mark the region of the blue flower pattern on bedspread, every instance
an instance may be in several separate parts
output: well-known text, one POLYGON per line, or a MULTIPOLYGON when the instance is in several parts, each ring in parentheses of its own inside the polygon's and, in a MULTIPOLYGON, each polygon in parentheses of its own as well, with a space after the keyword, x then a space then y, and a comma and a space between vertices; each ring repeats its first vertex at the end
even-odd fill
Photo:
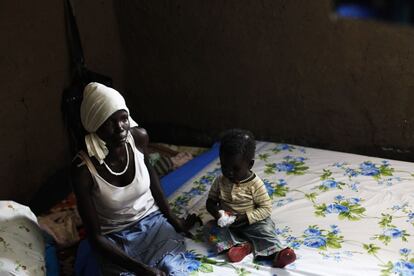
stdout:
MULTIPOLYGON (((271 262, 261 261, 253 261, 252 257, 247 257, 240 263, 233 264, 226 261, 225 257, 212 252, 204 241, 202 226, 197 227, 194 231, 195 240, 188 240, 190 250, 186 255, 190 262, 192 275, 287 275, 297 269, 307 276, 306 271, 314 275, 335 275, 336 268, 342 276, 346 270, 349 275, 365 275, 374 275, 389 276, 393 275, 414 276, 414 188, 414 165, 406 162, 384 160, 363 156, 331 152, 285 144, 258 142, 255 165, 253 169, 262 179, 273 204, 274 211, 272 216, 276 226, 275 231, 284 245, 295 249, 298 257, 296 262, 288 266, 283 270, 271 268, 271 262), (319 263, 322 269, 319 274, 306 265, 319 263)), ((183 216, 191 212, 197 212, 205 223, 212 218, 205 209, 205 200, 214 178, 222 172, 217 159, 187 183, 183 191, 170 199, 171 208, 176 214, 183 216)))

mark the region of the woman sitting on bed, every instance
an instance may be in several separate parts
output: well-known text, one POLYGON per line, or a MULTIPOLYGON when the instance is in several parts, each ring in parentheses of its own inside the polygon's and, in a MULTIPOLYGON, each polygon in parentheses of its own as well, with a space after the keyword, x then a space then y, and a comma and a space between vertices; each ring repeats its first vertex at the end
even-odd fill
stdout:
POLYGON ((188 275, 187 261, 184 255, 185 249, 183 236, 176 232, 188 233, 192 218, 184 221, 175 217, 172 213, 164 196, 157 176, 148 162, 147 155, 148 136, 145 130, 139 127, 131 118, 123 97, 115 90, 98 83, 90 83, 85 87, 81 109, 81 118, 82 124, 88 133, 85 137, 86 150, 79 153, 72 166, 72 179, 79 211, 88 234, 88 238, 100 265, 103 275, 188 275))

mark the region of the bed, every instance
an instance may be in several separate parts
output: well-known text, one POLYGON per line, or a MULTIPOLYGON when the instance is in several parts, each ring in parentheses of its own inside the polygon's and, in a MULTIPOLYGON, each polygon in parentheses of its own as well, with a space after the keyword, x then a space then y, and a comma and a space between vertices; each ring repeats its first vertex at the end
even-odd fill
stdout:
MULTIPOLYGON (((297 261, 283 269, 271 268, 268 262, 254 262, 251 254, 239 263, 228 263, 223 256, 215 254, 203 239, 202 226, 193 229, 195 240, 187 239, 188 257, 193 259, 192 267, 194 275, 334 275, 414 275, 414 164, 412 163, 291 145, 258 141, 254 170, 264 181, 273 202, 273 210, 272 217, 276 224, 275 230, 284 244, 294 249, 297 254, 297 261)), ((189 213, 198 213, 205 223, 212 218, 205 209, 206 198, 213 180, 220 172, 218 156, 218 145, 162 179, 162 183, 173 210, 177 215, 184 216, 189 213)))
POLYGON ((34 213, 28 207, 12 201, 2 200, 0 203, 0 275, 20 275, 41 276, 47 274, 49 276, 59 276, 58 263, 56 255, 56 251, 53 240, 39 227, 37 219, 34 213))
MULTIPOLYGON (((351 275, 414 275, 414 164, 412 163, 292 145, 257 141, 255 163, 253 169, 264 181, 273 202, 273 210, 272 217, 276 224, 276 232, 285 245, 295 249, 298 258, 296 262, 283 269, 272 268, 269 263, 253 261, 252 255, 247 256, 241 263, 228 263, 224 257, 215 253, 203 239, 201 224, 193 228, 194 240, 186 239, 188 258, 192 259, 191 267, 193 275, 302 275, 309 276, 324 275, 328 276, 351 275)), ((205 208, 206 197, 213 180, 220 172, 218 156, 218 144, 161 179, 161 183, 173 211, 181 217, 193 212, 199 214, 204 223, 211 219, 205 208)), ((75 269, 76 275, 96 275, 96 267, 87 243, 81 242, 77 250, 75 269)))

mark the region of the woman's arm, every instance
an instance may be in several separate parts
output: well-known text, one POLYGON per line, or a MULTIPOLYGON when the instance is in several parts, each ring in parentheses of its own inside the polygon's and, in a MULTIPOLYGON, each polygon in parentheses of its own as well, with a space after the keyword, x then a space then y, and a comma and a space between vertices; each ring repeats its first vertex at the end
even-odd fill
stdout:
POLYGON ((159 178, 157 174, 152 166, 149 161, 148 155, 148 151, 149 137, 145 129, 137 127, 131 129, 131 134, 133 135, 135 143, 138 149, 144 154, 144 158, 145 164, 148 170, 150 178, 150 188, 155 201, 160 210, 164 215, 172 226, 176 229, 177 232, 183 232, 189 235, 188 231, 194 223, 192 220, 185 220, 177 218, 172 212, 170 208, 160 184, 159 178))
POLYGON ((100 252, 105 258, 110 260, 121 267, 125 268, 125 269, 140 275, 166 275, 161 271, 150 267, 131 258, 127 255, 118 247, 109 241, 102 235, 95 206, 92 201, 92 197, 91 193, 93 185, 93 181, 89 172, 86 166, 78 167, 73 163, 71 170, 71 175, 72 183, 77 200, 78 210, 88 235, 89 240, 94 248, 100 252))

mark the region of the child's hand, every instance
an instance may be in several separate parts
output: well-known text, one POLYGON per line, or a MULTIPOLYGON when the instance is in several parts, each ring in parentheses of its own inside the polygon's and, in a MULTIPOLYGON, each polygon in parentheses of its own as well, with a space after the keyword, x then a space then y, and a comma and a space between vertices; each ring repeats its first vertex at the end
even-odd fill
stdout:
POLYGON ((236 216, 230 215, 229 214, 229 213, 223 210, 219 210, 218 212, 220 216, 221 217, 217 220, 217 224, 221 227, 225 227, 230 225, 236 220, 236 216))
POLYGON ((246 214, 237 214, 236 217, 235 222, 230 226, 233 227, 238 227, 243 226, 247 224, 248 224, 248 219, 246 214))
POLYGON ((237 213, 235 222, 239 222, 237 223, 243 222, 247 222, 248 220, 247 215, 245 214, 238 214, 237 213))
POLYGON ((215 220, 218 221, 223 215, 224 214, 228 216, 234 215, 233 214, 233 213, 229 211, 225 211, 224 209, 219 209, 214 216, 215 220))

